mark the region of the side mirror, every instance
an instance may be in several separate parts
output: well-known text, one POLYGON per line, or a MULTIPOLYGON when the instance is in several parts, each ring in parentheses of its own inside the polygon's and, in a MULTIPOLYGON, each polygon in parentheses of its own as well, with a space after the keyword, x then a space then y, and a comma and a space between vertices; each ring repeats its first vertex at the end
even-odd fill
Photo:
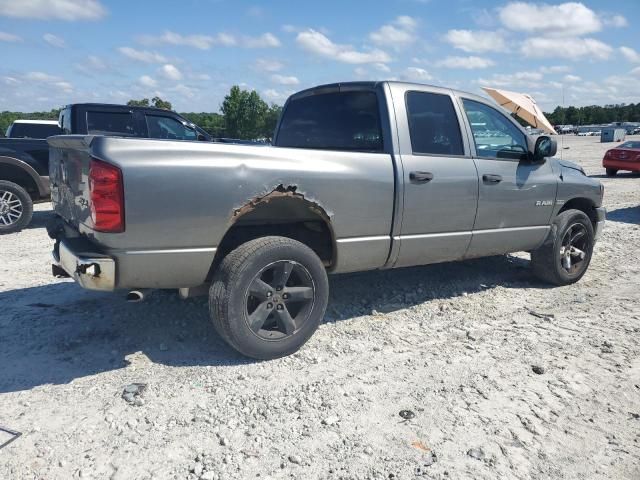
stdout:
POLYGON ((198 132, 197 139, 199 141, 206 141, 207 139, 203 134, 199 133, 198 132))
POLYGON ((543 162, 545 158, 552 157, 557 154, 557 144, 556 140, 548 136, 541 136, 536 139, 535 145, 533 151, 533 157, 532 159, 534 163, 538 163, 543 162))

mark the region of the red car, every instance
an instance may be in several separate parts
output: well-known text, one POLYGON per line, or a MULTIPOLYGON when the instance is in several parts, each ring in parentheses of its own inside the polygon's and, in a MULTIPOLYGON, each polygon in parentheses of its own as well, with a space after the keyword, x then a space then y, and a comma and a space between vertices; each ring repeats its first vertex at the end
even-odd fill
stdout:
POLYGON ((603 159, 603 167, 605 167, 607 176, 615 176, 619 170, 623 170, 635 172, 640 172, 640 141, 627 141, 616 147, 607 151, 603 159))

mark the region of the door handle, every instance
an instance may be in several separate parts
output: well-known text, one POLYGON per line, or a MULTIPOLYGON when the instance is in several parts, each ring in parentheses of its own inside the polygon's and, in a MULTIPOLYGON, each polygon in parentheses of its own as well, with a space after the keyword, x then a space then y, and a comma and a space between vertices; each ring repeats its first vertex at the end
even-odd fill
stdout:
POLYGON ((434 176, 431 172, 415 171, 414 172, 410 172, 409 177, 411 182, 416 183, 426 183, 430 181, 434 178, 434 176))
POLYGON ((498 183, 502 181, 502 177, 501 175, 491 174, 484 174, 482 178, 484 182, 489 183, 498 183))

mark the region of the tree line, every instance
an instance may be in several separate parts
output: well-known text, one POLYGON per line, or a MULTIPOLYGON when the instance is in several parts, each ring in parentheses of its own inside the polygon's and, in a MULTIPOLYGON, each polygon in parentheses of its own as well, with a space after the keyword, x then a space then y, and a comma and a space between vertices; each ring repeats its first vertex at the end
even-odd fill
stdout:
MULTIPOLYGON (((271 139, 283 107, 275 104, 267 104, 255 90, 246 90, 234 85, 225 97, 218 112, 188 112, 180 114, 199 126, 216 138, 261 139, 271 139)), ((640 122, 640 103, 598 106, 570 107, 556 107, 553 112, 544 113, 553 125, 564 124, 578 125, 597 124, 628 121, 633 122, 640 122)), ((53 109, 47 112, 34 112, 28 113, 4 111, 0 113, 0 132, 4 133, 10 124, 16 119, 33 119, 56 120, 61 109, 53 109)), ((133 106, 150 106, 172 110, 172 103, 157 97, 152 98, 132 99, 127 104, 133 106)))
POLYGON ((553 112, 544 114, 553 125, 575 125, 606 124, 614 122, 640 122, 640 103, 634 104, 623 104, 599 106, 569 107, 556 107, 553 112))

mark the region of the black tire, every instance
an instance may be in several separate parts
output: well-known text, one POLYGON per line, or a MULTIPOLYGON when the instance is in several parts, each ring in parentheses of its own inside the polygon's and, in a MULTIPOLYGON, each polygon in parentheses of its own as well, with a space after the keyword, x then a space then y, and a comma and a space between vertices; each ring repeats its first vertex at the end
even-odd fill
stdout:
POLYGON ((560 213, 553 222, 551 235, 547 241, 539 248, 531 253, 531 262, 534 275, 543 281, 559 286, 572 284, 580 280, 588 268, 592 255, 595 241, 593 226, 588 216, 581 211, 572 209, 560 213), (578 248, 577 252, 585 253, 583 258, 580 253, 571 253, 571 249, 566 246, 578 248), (567 243, 567 239, 577 237, 574 244, 567 243), (569 257, 567 269, 567 261, 565 257, 569 257))
POLYGON ((243 244, 228 254, 215 272, 209 295, 209 307, 211 319, 216 330, 230 346, 246 356, 257 359, 274 359, 294 353, 311 337, 323 319, 327 304, 329 291, 327 273, 320 258, 307 246, 299 242, 285 237, 270 236, 256 239, 243 244), (279 285, 282 278, 286 278, 284 285, 279 285), (253 295, 259 287, 264 289, 253 295), (259 327, 263 315, 265 319, 259 327))
POLYGON ((616 176, 616 175, 618 171, 617 169, 610 168, 606 168, 606 174, 608 177, 612 177, 616 176))
POLYGON ((33 213, 33 202, 27 191, 21 186, 9 181, 0 180, 0 235, 18 232, 24 228, 30 223, 33 213))

